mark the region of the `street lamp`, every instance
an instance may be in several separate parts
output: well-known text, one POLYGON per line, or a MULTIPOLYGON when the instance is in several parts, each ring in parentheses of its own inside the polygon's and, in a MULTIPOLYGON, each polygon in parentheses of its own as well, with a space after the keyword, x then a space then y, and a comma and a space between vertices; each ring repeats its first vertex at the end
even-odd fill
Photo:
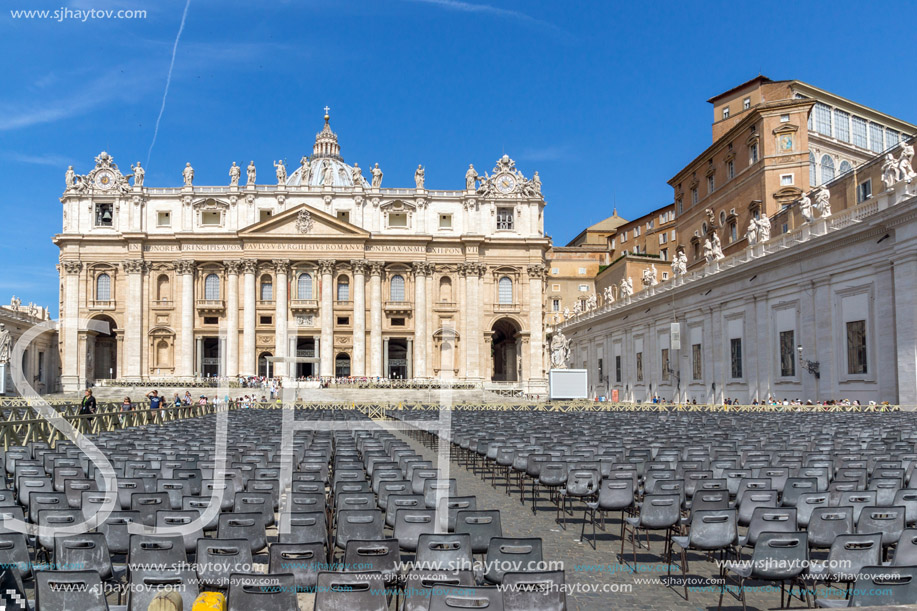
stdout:
POLYGON ((813 361, 803 358, 803 347, 800 343, 797 348, 800 363, 803 368, 817 379, 820 379, 820 363, 816 361, 813 361))

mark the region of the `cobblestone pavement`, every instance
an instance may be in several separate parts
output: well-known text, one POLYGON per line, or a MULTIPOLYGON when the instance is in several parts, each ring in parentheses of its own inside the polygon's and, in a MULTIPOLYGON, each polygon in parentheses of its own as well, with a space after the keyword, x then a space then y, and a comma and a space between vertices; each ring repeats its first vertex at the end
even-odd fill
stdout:
MULTIPOLYGON (((637 549, 637 573, 632 571, 634 564, 631 545, 628 538, 622 563, 620 531, 620 513, 609 514, 605 532, 597 528, 597 550, 593 550, 589 542, 580 542, 584 506, 580 502, 567 517, 566 531, 555 521, 556 511, 545 490, 541 491, 536 514, 532 510, 530 485, 526 487, 525 504, 520 503, 520 491, 513 478, 510 494, 505 493, 505 480, 499 479, 496 487, 487 479, 458 464, 453 456, 448 477, 456 479, 459 495, 476 495, 478 509, 500 509, 504 536, 543 538, 543 559, 563 561, 567 583, 584 590, 568 593, 567 604, 569 610, 620 609, 716 609, 719 598, 719 588, 707 586, 710 591, 690 591, 686 602, 681 587, 671 588, 661 583, 651 583, 656 578, 665 576, 666 566, 662 553, 664 545, 662 535, 650 535, 651 551, 637 549), (606 592, 586 592, 585 588, 600 588, 606 592)), ((750 582, 751 588, 747 595, 748 609, 775 609, 780 607, 779 585, 773 588, 762 582, 750 582)), ((698 553, 688 553, 689 576, 697 578, 716 577, 717 566, 698 553)), ((437 461, 437 452, 414 436, 396 432, 428 460, 437 461)), ((742 610, 741 600, 727 593, 723 601, 723 610, 742 610)), ((791 607, 806 607, 804 602, 794 598, 791 607)), ((591 527, 587 526, 587 535, 591 536, 591 527)))

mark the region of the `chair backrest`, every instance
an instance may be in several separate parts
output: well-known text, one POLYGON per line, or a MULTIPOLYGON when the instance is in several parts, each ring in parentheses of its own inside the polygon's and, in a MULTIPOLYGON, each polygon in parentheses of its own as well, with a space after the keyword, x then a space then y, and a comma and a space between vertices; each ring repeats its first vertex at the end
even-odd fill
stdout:
POLYGON ((449 497, 457 494, 457 483, 455 479, 426 479, 424 483, 422 494, 424 498, 424 504, 427 508, 431 509, 436 507, 438 498, 449 497))
MULTIPOLYGON (((62 529, 75 526, 83 521, 81 510, 77 509, 44 509, 39 511, 37 522, 39 526, 47 527, 53 529, 62 529)), ((38 542, 45 550, 54 551, 55 540, 56 536, 60 536, 67 533, 54 534, 52 530, 50 533, 46 532, 40 532, 38 536, 38 542)))
POLYGON ((420 509, 425 508, 425 501, 423 495, 419 494, 405 494, 403 495, 389 495, 385 515, 385 524, 390 527, 394 527, 397 512, 402 509, 420 509))
POLYGON ((471 534, 442 534, 424 533, 419 536, 417 544, 415 560, 420 566, 443 570, 471 570, 473 554, 471 546, 471 534))
POLYGON ((181 596, 183 609, 191 609, 199 591, 197 576, 193 570, 178 568, 158 568, 154 569, 135 570, 130 572, 130 582, 128 592, 128 611, 146 611, 155 597, 161 592, 176 591, 181 596))
POLYGON ((848 606, 855 607, 875 607, 914 604, 917 599, 917 566, 885 566, 877 565, 862 568, 848 606))
POLYGON ((816 508, 829 506, 829 497, 828 492, 807 492, 799 495, 796 502, 797 516, 797 524, 800 529, 806 529, 810 521, 812 513, 816 508))
POLYGON ((853 507, 853 518, 855 524, 859 522, 860 515, 863 508, 869 506, 876 506, 877 492, 874 490, 869 491, 865 490, 847 491, 841 493, 839 499, 838 506, 849 506, 853 507))
POLYGON ((748 526, 746 544, 750 546, 756 546, 758 538, 762 532, 767 532, 775 533, 780 532, 793 532, 797 529, 796 522, 796 508, 783 508, 757 507, 753 513, 752 518, 748 526))
POLYGON ((451 496, 449 497, 440 498, 437 510, 441 520, 440 525, 440 529, 445 532, 453 532, 455 528, 457 513, 464 510, 475 510, 477 507, 477 500, 475 496, 451 496), (445 516, 445 521, 442 520, 445 516))
POLYGON ((812 513, 807 530, 809 537, 809 545, 814 548, 830 548, 837 536, 844 534, 850 534, 854 533, 853 507, 849 506, 841 507, 828 507, 817 507, 812 513))
POLYGON ((226 589, 229 584, 229 575, 251 568, 252 558, 251 547, 247 539, 223 539, 201 538, 197 540, 196 551, 196 561, 198 577, 206 586, 226 589))
POLYGON ((455 533, 466 533, 471 535, 471 544, 473 553, 477 554, 486 552, 493 537, 503 537, 500 510, 465 510, 457 512, 456 518, 455 533))
POLYGON ((645 495, 639 516, 641 528, 658 529, 667 529, 679 522, 681 507, 681 495, 674 495, 664 494, 660 495, 645 495))
POLYGON ((777 489, 782 489, 781 502, 782 506, 796 507, 800 496, 805 493, 818 492, 818 482, 817 478, 795 477, 785 479, 784 486, 777 489))
POLYGON ((109 607, 105 598, 101 576, 95 570, 83 570, 79 571, 41 571, 36 574, 35 589, 35 601, 37 609, 78 611, 107 611, 109 607))
POLYGON ((600 483, 598 498, 598 505, 600 509, 607 511, 622 511, 634 505, 634 486, 630 479, 605 479, 600 483))
MULTIPOLYGON (((316 592, 314 603, 314 611, 388 611, 388 602, 384 588, 384 581, 381 573, 360 572, 354 573, 342 573, 320 572, 317 579, 316 592)), ((296 609, 295 604, 288 609, 296 609)))
POLYGON ((298 608, 294 577, 291 573, 271 574, 255 574, 235 573, 230 575, 227 605, 227 611, 251 611, 255 609, 262 611, 285 611, 298 608))
POLYGON ((264 521, 264 514, 260 512, 220 514, 217 532, 217 538, 224 539, 247 539, 251 542, 252 553, 256 554, 263 550, 267 547, 266 528, 264 521))
POLYGON ((800 531, 789 531, 787 532, 763 532, 759 534, 751 557, 752 579, 785 580, 798 576, 808 567, 808 554, 807 533, 800 531))
POLYGON ((404 508, 397 510, 393 530, 393 537, 398 539, 401 550, 413 551, 417 549, 419 538, 422 534, 431 534, 435 532, 435 510, 425 509, 404 508))
POLYGON ((707 510, 696 510, 692 510, 689 534, 689 541, 692 548, 703 550, 719 550, 733 545, 736 541, 738 535, 737 530, 737 511, 733 509, 707 510))
POLYGON ((729 509, 729 497, 728 490, 697 491, 693 498, 691 508, 693 513, 694 511, 729 509))
POLYGON ((434 588, 460 587, 474 587, 474 576, 472 571, 450 571, 426 569, 412 569, 406 573, 404 580, 404 604, 401 611, 429 611, 429 605, 432 592, 434 588))
POLYGON ((543 561, 542 552, 542 538, 515 538, 493 537, 490 542, 487 552, 488 567, 484 576, 486 581, 493 584, 502 584, 507 567, 536 567, 543 561))
POLYGON ((905 507, 864 507, 861 512, 856 531, 858 533, 882 533, 882 546, 889 546, 897 542, 905 528, 905 507))
POLYGON ((385 539, 366 541, 351 539, 347 544, 344 555, 343 571, 377 572, 381 573, 385 582, 389 583, 394 581, 398 574, 401 556, 397 539, 385 539))
POLYGON ((895 547, 894 556, 892 563, 895 566, 902 566, 917 565, 917 529, 911 528, 903 530, 895 547))
POLYGON ((278 527, 279 543, 295 543, 299 544, 310 543, 325 543, 328 538, 325 511, 321 510, 312 512, 293 512, 281 513, 278 527))
POLYGON ((778 505, 778 491, 770 489, 750 489, 745 491, 742 497, 742 501, 738 506, 738 524, 744 526, 748 526, 755 512, 759 508, 776 508, 778 505))
POLYGON ((337 518, 337 530, 335 540, 335 546, 341 549, 346 549, 347 542, 353 539, 358 540, 383 540, 383 517, 380 511, 374 510, 349 510, 341 511, 337 518))
POLYGON ((503 583, 504 587, 503 600, 504 611, 563 611, 567 608, 564 590, 565 579, 564 570, 539 572, 508 572, 504 574, 503 583))
POLYGON ((882 554, 882 535, 878 532, 868 534, 851 534, 839 535, 831 546, 828 556, 827 563, 831 581, 846 582, 856 581, 858 575, 863 567, 881 564, 882 554))
POLYGON ((22 578, 29 578, 32 574, 32 565, 30 559, 30 555, 27 543, 26 535, 22 533, 2 533, 0 536, 0 564, 4 567, 13 567, 17 569, 22 578))
POLYGON ((54 570, 73 571, 91 570, 98 572, 103 580, 111 579, 113 572, 110 552, 103 533, 82 533, 82 534, 62 536, 55 539, 54 560, 54 570))
MULTIPOLYGON (((196 510, 175 510, 167 509, 156 512, 156 527, 163 532, 167 532, 167 529, 187 529, 196 521, 200 519, 200 513, 196 510)), ((197 546, 197 540, 203 537, 204 535, 202 526, 197 526, 190 531, 180 535, 184 542, 186 552, 191 552, 195 550, 197 546)))
POLYGON ((450 589, 446 587, 438 587, 432 592, 428 611, 460 611, 464 609, 483 611, 504 611, 504 600, 503 593, 497 587, 459 587, 450 589))
POLYGON ((269 573, 273 574, 282 573, 292 573, 297 590, 310 589, 315 587, 318 574, 326 564, 324 543, 316 542, 314 543, 271 543, 270 548, 269 573))

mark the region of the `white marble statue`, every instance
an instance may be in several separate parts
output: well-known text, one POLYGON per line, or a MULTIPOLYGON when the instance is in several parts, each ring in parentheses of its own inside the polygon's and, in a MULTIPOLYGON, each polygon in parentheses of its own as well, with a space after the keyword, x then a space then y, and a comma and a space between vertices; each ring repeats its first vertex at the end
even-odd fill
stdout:
POLYGON ((328 161, 326 161, 323 168, 323 172, 322 185, 328 187, 333 186, 333 182, 334 170, 332 164, 328 161))
POLYGON ((475 190, 476 186, 476 182, 478 178, 478 175, 472 164, 469 164, 469 168, 466 172, 465 177, 466 186, 466 190, 475 190))
POLYGON ((363 182, 362 177, 362 170, 356 162, 354 165, 352 171, 352 182, 355 187, 362 186, 363 182))
POLYGON ((633 286, 632 279, 629 277, 621 280, 620 287, 620 293, 623 299, 629 297, 633 295, 633 286))
POLYGON ((541 194, 541 189, 542 183, 538 171, 535 171, 532 180, 536 194, 541 194))
POLYGON ((573 314, 574 316, 578 316, 582 311, 582 307, 580 301, 578 300, 574 303, 573 314))
POLYGON ((814 219, 814 213, 811 200, 808 195, 804 193, 799 201, 799 211, 806 223, 811 223, 814 219))
POLYGON ((771 223, 766 214, 762 214, 757 221, 758 235, 758 242, 763 243, 769 241, 771 236, 771 223))
POLYGON ((65 174, 65 179, 66 189, 72 189, 75 185, 76 179, 76 175, 73 169, 73 165, 69 165, 67 170, 65 174))
POLYGON ((570 318, 571 314, 569 307, 565 307, 563 312, 564 320, 568 320, 570 318))
POLYGON ((253 159, 247 167, 247 181, 246 186, 254 186, 256 181, 256 168, 253 159))
POLYGON ((145 170, 141 167, 141 163, 139 160, 136 164, 131 166, 131 169, 133 173, 134 183, 133 187, 142 187, 144 182, 145 170))
POLYGON ((371 172, 372 172, 372 180, 371 185, 373 188, 377 188, 381 187, 383 176, 383 171, 379 168, 379 164, 375 163, 374 167, 371 172))
POLYGON ((757 221, 753 216, 749 222, 748 228, 746 234, 747 242, 749 246, 753 246, 757 244, 758 238, 758 228, 757 221))
POLYGON ((586 307, 588 311, 593 311, 597 309, 597 297, 594 293, 588 297, 586 303, 586 307))
POLYGON ((684 276, 687 271, 687 257, 683 249, 679 249, 676 253, 671 265, 672 265, 672 273, 674 278, 678 278, 684 276))
POLYGON ((0 322, 0 365, 4 365, 9 363, 11 358, 12 342, 12 338, 10 332, 6 329, 4 324, 0 322))
POLYGON ((552 336, 550 344, 550 360, 552 369, 566 369, 570 356, 570 342, 565 337, 561 331, 557 331, 552 336))
POLYGON ((898 168, 898 160, 895 159, 892 153, 887 153, 882 165, 882 180, 887 190, 891 189, 900 179, 900 172, 898 168))
POLYGON ((310 175, 311 169, 311 165, 308 157, 304 155, 300 161, 300 186, 307 186, 309 182, 310 175))
POLYGON ((186 167, 184 169, 182 173, 185 187, 190 187, 193 185, 194 171, 190 163, 186 163, 186 167))
POLYGON ((21 299, 17 297, 15 295, 11 298, 10 307, 11 309, 18 312, 20 308, 21 304, 21 299))
POLYGON ((235 163, 237 162, 232 162, 232 166, 229 170, 230 182, 230 186, 234 187, 238 186, 241 175, 241 168, 235 163))
POLYGON ((913 146, 905 141, 901 141, 901 152, 898 161, 898 170, 900 174, 900 179, 909 182, 917 175, 913 170, 912 166, 912 162, 915 152, 913 146))
POLYGON ((658 272, 655 264, 651 264, 651 268, 644 270, 644 286, 655 286, 658 282, 658 272))
POLYGON ((713 254, 714 260, 720 260, 724 258, 724 254, 722 250, 722 247, 720 239, 717 233, 714 232, 712 240, 712 244, 713 254))
POLYGON ((424 189, 425 175, 424 169, 421 164, 417 166, 419 167, 415 171, 414 178, 417 190, 424 189))
POLYGON ((603 299, 605 304, 608 305, 614 303, 614 298, 612 288, 611 286, 608 286, 603 289, 603 299))
POLYGON ((823 219, 831 216, 830 197, 830 193, 823 185, 815 192, 815 202, 814 207, 823 219))
POLYGON ((703 245, 703 255, 707 263, 711 263, 714 259, 712 241, 708 238, 706 238, 703 245))
POLYGON ((286 168, 283 160, 278 161, 280 162, 276 161, 273 164, 276 170, 275 171, 278 185, 284 185, 286 181, 286 168))

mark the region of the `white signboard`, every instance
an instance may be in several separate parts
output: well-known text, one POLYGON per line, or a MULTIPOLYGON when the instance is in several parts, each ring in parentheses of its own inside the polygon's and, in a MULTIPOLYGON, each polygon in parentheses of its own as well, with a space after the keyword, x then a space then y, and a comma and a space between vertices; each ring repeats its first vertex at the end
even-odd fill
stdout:
POLYGON ((583 369, 553 369, 549 371, 549 395, 551 400, 558 399, 576 399, 588 397, 587 370, 583 369))

